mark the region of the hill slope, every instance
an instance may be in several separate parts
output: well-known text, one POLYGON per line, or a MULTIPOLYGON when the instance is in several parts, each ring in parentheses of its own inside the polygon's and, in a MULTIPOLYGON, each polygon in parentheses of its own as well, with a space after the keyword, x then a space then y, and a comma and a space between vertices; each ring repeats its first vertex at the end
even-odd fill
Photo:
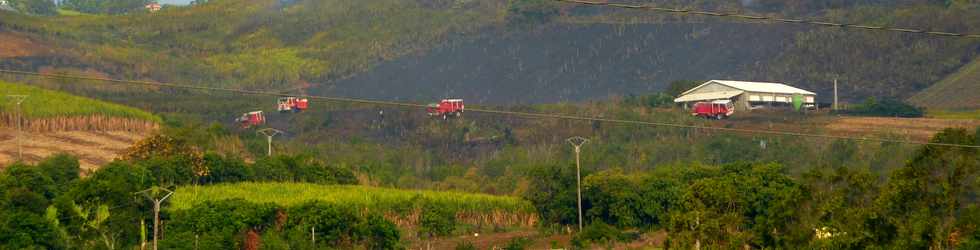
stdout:
MULTIPOLYGON (((750 25, 729 19, 708 18, 557 4, 550 1, 526 0, 504 1, 392 0, 345 1, 341 0, 214 0, 202 5, 172 8, 158 12, 113 16, 67 16, 40 18, 0 12, 0 31, 21 36, 18 40, 45 45, 31 51, 0 51, 0 67, 36 71, 53 68, 96 72, 114 77, 269 90, 296 90, 316 85, 318 92, 382 98, 419 99, 458 95, 485 102, 576 100, 658 90, 668 81, 678 79, 732 78, 788 82, 829 97, 831 79, 840 78, 843 100, 861 100, 869 96, 906 98, 945 77, 979 54, 980 44, 974 40, 930 37, 921 35, 815 28, 784 24, 754 23, 750 25)), ((806 1, 760 5, 745 1, 708 1, 664 1, 664 5, 705 9, 733 9, 744 12, 788 16, 847 23, 863 23, 954 32, 977 32, 980 28, 976 5, 921 0, 800 5, 806 1)))
POLYGON ((913 96, 909 100, 917 105, 929 108, 952 109, 980 109, 980 58, 978 58, 971 63, 962 67, 955 73, 950 75, 941 81, 913 96))

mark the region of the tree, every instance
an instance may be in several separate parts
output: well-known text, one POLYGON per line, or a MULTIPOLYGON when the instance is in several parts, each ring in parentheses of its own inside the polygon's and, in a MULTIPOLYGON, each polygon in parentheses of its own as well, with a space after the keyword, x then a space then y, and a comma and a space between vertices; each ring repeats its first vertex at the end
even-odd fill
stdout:
POLYGON ((151 0, 65 0, 61 3, 64 8, 86 13, 99 14, 123 14, 129 12, 143 9, 145 5, 149 4, 151 0))
POLYGON ((687 91, 701 84, 702 82, 691 80, 676 80, 669 83, 665 93, 673 97, 679 97, 682 93, 687 91))
POLYGON ((57 8, 55 4, 52 0, 9 0, 8 2, 16 9, 21 12, 33 15, 39 15, 48 16, 57 14, 57 8))
MULTIPOLYGON (((894 226, 896 231, 891 243, 894 248, 920 248, 949 249, 955 246, 951 240, 958 230, 955 226, 958 219, 974 201, 978 194, 977 176, 980 171, 980 163, 977 149, 930 145, 926 145, 917 152, 904 168, 896 170, 882 194, 876 202, 887 223, 894 226)), ((932 142, 970 145, 976 143, 976 135, 972 135, 964 129, 947 129, 933 136, 932 142)))

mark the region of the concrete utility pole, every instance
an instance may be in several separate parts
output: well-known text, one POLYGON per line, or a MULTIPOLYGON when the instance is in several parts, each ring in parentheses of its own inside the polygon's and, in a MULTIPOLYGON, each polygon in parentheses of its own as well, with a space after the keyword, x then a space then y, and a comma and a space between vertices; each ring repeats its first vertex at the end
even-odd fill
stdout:
POLYGON ((833 92, 834 90, 833 109, 834 111, 839 110, 838 103, 838 79, 835 78, 834 81, 833 92))
POLYGON ((171 196, 174 192, 168 189, 156 186, 136 193, 137 194, 141 194, 145 197, 153 202, 154 215, 153 238, 153 250, 158 250, 159 227, 160 221, 159 214, 161 203, 171 196), (155 198, 162 196, 161 198, 155 198))
POLYGON ((264 135, 267 137, 268 149, 267 156, 271 156, 272 154, 272 146, 271 148, 272 138, 275 136, 283 133, 283 131, 272 128, 267 128, 257 131, 257 133, 264 135))
POLYGON ((17 135, 18 159, 19 161, 23 161, 23 142, 22 119, 23 113, 22 108, 22 104, 28 96, 26 95, 9 95, 6 97, 10 98, 17 107, 17 114, 16 119, 17 135))
POLYGON ((580 158, 581 146, 588 142, 589 140, 585 138, 576 136, 567 139, 566 141, 573 146, 575 151, 576 157, 576 166, 577 186, 578 220, 579 231, 581 231, 583 227, 582 203, 581 190, 580 158))

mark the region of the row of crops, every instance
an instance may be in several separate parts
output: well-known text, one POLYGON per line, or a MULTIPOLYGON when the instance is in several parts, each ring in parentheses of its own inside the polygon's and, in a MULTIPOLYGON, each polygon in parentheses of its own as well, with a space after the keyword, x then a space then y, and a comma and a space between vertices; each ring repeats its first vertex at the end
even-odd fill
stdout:
MULTIPOLYGON (((150 113, 131 107, 73 95, 67 93, 43 89, 37 87, 0 81, 0 96, 6 97, 10 95, 28 95, 21 105, 24 117, 28 119, 43 119, 69 117, 94 116, 125 118, 154 122, 160 122, 160 118, 150 113)), ((9 100, 4 100, 0 105, 0 112, 7 113, 15 113, 17 108, 15 103, 9 100)))
POLYGON ((262 183, 247 182, 200 186, 183 186, 176 190, 170 208, 174 210, 184 210, 209 201, 240 199, 257 204, 270 203, 285 207, 297 206, 311 202, 316 202, 352 208, 361 211, 380 212, 400 226, 411 228, 419 224, 420 215, 428 208, 438 208, 453 215, 458 222, 462 224, 507 227, 533 226, 537 221, 536 213, 532 204, 525 200, 515 197, 456 192, 417 190, 410 190, 348 185, 323 185, 304 183, 262 183))

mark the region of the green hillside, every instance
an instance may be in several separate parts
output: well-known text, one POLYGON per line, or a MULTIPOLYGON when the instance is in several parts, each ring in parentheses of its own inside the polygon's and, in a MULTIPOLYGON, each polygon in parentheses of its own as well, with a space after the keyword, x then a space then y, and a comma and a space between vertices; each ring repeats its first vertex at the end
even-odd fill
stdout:
POLYGON ((422 50, 440 42, 449 32, 467 32, 492 21, 496 14, 487 4, 473 2, 445 6, 441 4, 421 4, 411 1, 386 0, 346 1, 341 0, 284 2, 276 0, 215 0, 199 5, 169 8, 155 13, 134 13, 126 15, 113 15, 38 17, 21 15, 10 12, 0 12, 0 31, 17 31, 66 50, 53 56, 12 59, 26 64, 37 64, 57 67, 61 65, 81 65, 115 76, 129 78, 149 78, 161 81, 177 81, 216 86, 227 85, 259 89, 279 89, 348 76, 365 70, 378 61, 422 50))
MULTIPOLYGON (((5 97, 9 95, 24 95, 28 96, 21 105, 25 118, 53 118, 87 116, 95 115, 135 119, 160 123, 160 118, 148 112, 122 105, 76 96, 62 92, 43 89, 38 87, 0 81, 0 95, 5 97)), ((0 112, 9 113, 15 112, 15 105, 10 101, 0 102, 0 112)))
POLYGON ((944 109, 975 109, 980 108, 980 57, 973 61, 973 62, 962 67, 955 73, 950 75, 941 81, 913 96, 909 100, 918 105, 929 108, 944 109))
MULTIPOLYGON (((559 93, 558 99, 577 100, 659 90, 672 80, 722 78, 788 82, 829 97, 833 78, 841 79, 842 99, 859 102, 868 96, 905 98, 944 78, 965 63, 961 58, 976 56, 980 43, 970 39, 938 38, 921 35, 825 28, 570 5, 544 0, 477 1, 425 0, 296 0, 214 0, 198 5, 167 8, 156 13, 138 12, 122 15, 69 15, 42 17, 0 11, 0 32, 29 37, 51 47, 51 53, 2 59, 0 67, 36 71, 46 68, 92 72, 120 78, 269 90, 289 90, 312 86, 311 94, 352 95, 367 93, 356 97, 394 99, 417 99, 450 93, 477 100, 514 100, 512 93, 532 93, 532 98, 559 93), (741 39, 738 34, 759 34, 757 39, 741 39)), ((711 0, 707 1, 664 1, 661 5, 680 8, 714 9, 838 22, 917 28, 940 31, 977 33, 980 29, 980 5, 967 1, 731 1, 711 0)))

